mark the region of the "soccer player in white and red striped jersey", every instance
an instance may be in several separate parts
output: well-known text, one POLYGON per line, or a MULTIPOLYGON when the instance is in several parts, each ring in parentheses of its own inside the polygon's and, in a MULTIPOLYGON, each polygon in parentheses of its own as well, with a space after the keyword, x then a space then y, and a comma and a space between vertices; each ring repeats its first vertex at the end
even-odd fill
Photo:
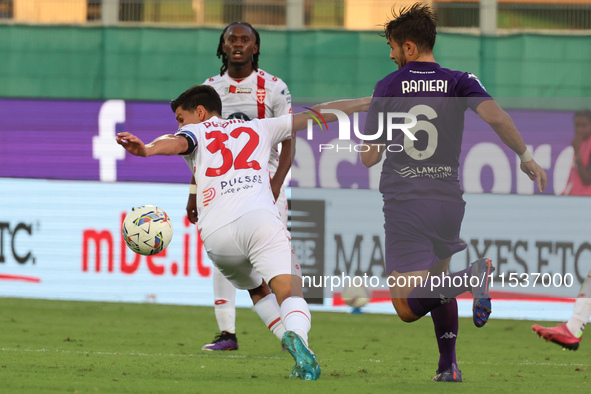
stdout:
MULTIPOLYGON (((280 218, 271 188, 268 163, 271 150, 281 141, 291 138, 292 132, 306 128, 310 116, 306 113, 269 119, 257 119, 250 121, 220 119, 222 103, 215 90, 211 86, 201 85, 190 88, 170 103, 180 127, 175 135, 163 135, 147 145, 134 135, 125 132, 117 134, 117 142, 132 154, 145 157, 153 155, 180 155, 192 157, 193 171, 197 186, 197 207, 199 229, 208 255, 217 267, 235 287, 248 290, 255 306, 270 294, 267 282, 277 298, 267 303, 267 308, 276 310, 286 330, 281 342, 297 362, 291 374, 306 380, 316 380, 321 372, 315 354, 308 348, 308 333, 311 327, 311 314, 302 292, 301 268, 294 261, 288 234, 280 218)), ((357 99, 315 106, 314 110, 335 109, 349 114, 367 110, 369 99, 357 99)), ((325 116, 327 122, 338 119, 332 113, 325 116)))
MULTIPOLYGON (((222 101, 222 118, 247 120, 277 117, 291 113, 291 96, 287 86, 282 80, 259 68, 258 61, 260 54, 260 35, 250 24, 243 22, 234 22, 227 26, 221 33, 216 55, 223 60, 219 74, 208 79, 202 84, 212 86, 218 93, 222 101)), ((212 271, 215 315, 220 332, 212 342, 204 345, 202 350, 238 350, 238 341, 236 335, 236 310, 235 306, 236 288, 214 267, 212 271)), ((286 140, 280 143, 281 151, 276 146, 272 149, 269 164, 271 179, 271 185, 283 223, 287 227, 288 206, 284 188, 285 179, 291 167, 291 140, 286 140)), ((259 303, 255 310, 271 331, 281 340, 285 330, 278 316, 271 314, 265 306, 275 295, 269 294, 269 299, 259 303)), ((195 194, 189 196, 187 208, 188 219, 193 223, 197 222, 195 194)))

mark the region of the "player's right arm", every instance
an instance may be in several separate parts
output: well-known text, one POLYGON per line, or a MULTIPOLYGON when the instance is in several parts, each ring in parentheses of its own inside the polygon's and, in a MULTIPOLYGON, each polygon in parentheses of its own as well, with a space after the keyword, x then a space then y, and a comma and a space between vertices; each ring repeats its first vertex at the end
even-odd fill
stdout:
MULTIPOLYGON (((371 98, 370 96, 365 98, 347 100, 340 100, 316 105, 311 109, 319 113, 323 109, 334 110, 338 110, 348 115, 350 115, 356 112, 367 112, 371 98)), ((293 131, 299 131, 307 128, 307 123, 308 119, 313 119, 309 112, 301 112, 293 116, 293 131)), ((330 113, 324 113, 322 115, 326 122, 332 122, 337 120, 337 115, 330 113)))
MULTIPOLYGON (((494 100, 486 100, 479 104, 476 109, 477 114, 486 122, 489 124, 501 139, 503 143, 513 150, 520 157, 526 152, 527 148, 520 134, 510 116, 503 110, 499 106, 494 100)), ((522 161, 520 167, 523 172, 532 180, 536 180, 539 192, 544 192, 547 182, 547 176, 544 170, 531 158, 530 160, 522 161)))
POLYGON ((137 156, 146 157, 156 155, 174 155, 181 154, 189 150, 189 142, 185 137, 168 134, 157 138, 146 146, 141 139, 131 133, 125 132, 117 134, 116 142, 125 148, 130 153, 137 156))

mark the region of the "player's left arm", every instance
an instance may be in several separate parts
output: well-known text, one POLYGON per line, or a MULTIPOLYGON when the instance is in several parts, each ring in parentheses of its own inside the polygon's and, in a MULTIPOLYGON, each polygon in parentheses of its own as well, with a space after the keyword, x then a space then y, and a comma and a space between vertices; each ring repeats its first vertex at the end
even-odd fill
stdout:
POLYGON ((149 144, 144 144, 142 140, 133 134, 127 132, 117 133, 116 142, 125 148, 130 153, 137 156, 146 157, 156 155, 175 155, 185 153, 189 148, 189 144, 186 138, 181 136, 177 136, 170 134, 164 135, 157 138, 149 144))
POLYGON ((521 159, 520 169, 532 180, 536 180, 539 192, 544 192, 547 182, 547 176, 545 172, 535 161, 529 152, 526 152, 527 148, 520 134, 510 116, 503 110, 499 106, 493 99, 481 102, 476 108, 476 112, 483 120, 489 124, 501 139, 503 143, 513 150, 521 159))

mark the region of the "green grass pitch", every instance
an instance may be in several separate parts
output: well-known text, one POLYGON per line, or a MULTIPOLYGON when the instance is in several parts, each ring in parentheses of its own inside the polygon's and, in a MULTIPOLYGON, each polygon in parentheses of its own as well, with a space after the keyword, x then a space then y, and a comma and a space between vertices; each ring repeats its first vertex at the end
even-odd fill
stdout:
POLYGON ((238 309, 237 317, 240 350, 229 352, 203 352, 201 346, 212 339, 217 329, 212 308, 148 304, 90 303, 0 298, 0 393, 48 393, 53 392, 102 393, 298 393, 467 392, 536 392, 588 392, 591 388, 591 344, 583 341, 578 352, 564 351, 557 345, 546 343, 530 331, 531 321, 494 320, 494 315, 485 327, 478 329, 467 319, 461 319, 457 350, 459 366, 463 373, 464 382, 459 384, 432 382, 437 366, 437 348, 430 316, 411 324, 403 323, 394 315, 359 315, 314 312, 310 342, 322 367, 322 378, 311 382, 288 377, 294 361, 281 347, 279 341, 267 330, 254 312, 248 309, 238 309))

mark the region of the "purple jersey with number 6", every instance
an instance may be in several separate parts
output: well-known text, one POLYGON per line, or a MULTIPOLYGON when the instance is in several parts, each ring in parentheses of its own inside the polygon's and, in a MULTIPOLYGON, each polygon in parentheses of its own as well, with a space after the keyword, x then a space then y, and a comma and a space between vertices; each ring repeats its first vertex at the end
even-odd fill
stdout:
POLYGON ((434 62, 417 62, 413 61, 387 76, 376 84, 368 114, 365 127, 366 143, 386 144, 386 157, 383 165, 380 182, 380 190, 386 200, 432 199, 456 202, 463 202, 459 180, 458 170, 464 123, 464 113, 467 108, 475 110, 478 105, 484 101, 492 99, 474 74, 446 69, 434 62), (417 124, 405 132, 401 130, 402 126, 411 122, 411 118, 401 114, 413 114, 417 120, 417 124), (417 140, 411 140, 412 134, 417 140), (398 113, 397 117, 389 114, 398 113))

